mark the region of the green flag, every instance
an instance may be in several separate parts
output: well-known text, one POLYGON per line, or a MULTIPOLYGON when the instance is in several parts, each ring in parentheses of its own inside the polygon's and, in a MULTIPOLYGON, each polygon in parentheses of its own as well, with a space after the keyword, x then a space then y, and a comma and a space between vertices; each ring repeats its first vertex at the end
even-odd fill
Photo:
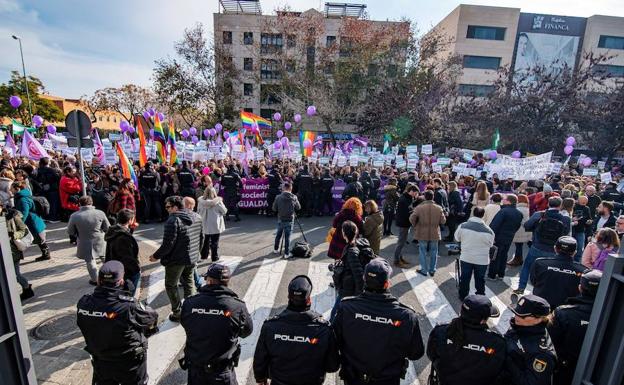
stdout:
POLYGON ((26 128, 29 132, 33 133, 37 131, 37 127, 28 127, 21 124, 14 119, 12 119, 13 134, 16 135, 22 135, 26 128))
POLYGON ((384 141, 383 154, 388 154, 390 150, 390 146, 389 144, 390 140, 390 136, 389 134, 385 134, 384 137, 384 141))
POLYGON ((492 149, 496 150, 498 148, 500 139, 500 133, 498 127, 494 133, 492 145, 492 149))

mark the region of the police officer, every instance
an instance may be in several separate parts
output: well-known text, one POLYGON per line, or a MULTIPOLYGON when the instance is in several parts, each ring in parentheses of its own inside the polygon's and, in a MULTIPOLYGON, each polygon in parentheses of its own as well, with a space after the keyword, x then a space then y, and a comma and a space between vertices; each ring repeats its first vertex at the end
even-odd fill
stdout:
POLYGON ((267 319, 262 327, 254 356, 253 367, 255 379, 258 384, 266 384, 269 378, 272 385, 297 385, 301 384, 318 385, 323 384, 326 372, 335 372, 339 366, 339 356, 335 338, 328 322, 319 314, 310 310, 311 304, 312 281, 305 275, 296 276, 288 285, 288 306, 284 311, 272 318, 267 319))
POLYGON ((237 384, 234 368, 238 363, 240 352, 239 337, 244 338, 250 335, 253 330, 253 322, 244 302, 231 290, 227 287, 231 274, 229 267, 218 263, 214 263, 209 266, 205 276, 207 284, 201 287, 197 295, 187 298, 182 307, 181 316, 181 324, 185 330, 187 338, 184 352, 185 356, 180 361, 181 367, 188 370, 188 385, 237 384))
POLYGON ((84 337, 86 344, 85 350, 91 355, 93 367, 93 385, 147 384, 148 379, 146 362, 147 352, 147 335, 152 334, 157 331, 156 325, 158 320, 158 315, 153 309, 137 302, 129 293, 123 290, 124 282, 124 268, 121 262, 115 260, 104 263, 101 268, 98 275, 98 285, 94 290, 93 294, 84 295, 79 301, 77 307, 77 323, 84 337))
POLYGON ((554 385, 571 385, 583 342, 586 333, 595 299, 602 276, 602 272, 598 270, 589 270, 582 275, 579 288, 580 294, 567 300, 565 304, 556 308, 553 314, 552 323, 547 327, 558 356, 559 364, 554 374, 554 385))
POLYGON ((340 374, 346 385, 398 385, 408 366, 408 360, 416 360, 424 355, 424 347, 415 311, 402 303, 388 291, 390 277, 392 270, 387 261, 381 258, 375 258, 366 265, 364 271, 365 287, 363 293, 355 297, 344 297, 338 306, 333 326, 341 353, 342 363, 340 374))
POLYGON ((293 189, 298 198, 302 206, 301 213, 307 217, 312 217, 313 201, 313 196, 312 189, 313 179, 311 175, 309 174, 307 165, 304 165, 295 178, 294 183, 293 189))
POLYGON ((353 197, 358 198, 363 205, 364 203, 364 194, 363 187, 359 179, 359 172, 354 172, 350 175, 352 175, 352 182, 348 183, 343 191, 342 196, 343 202, 353 197))
POLYGON ((365 169, 359 179, 360 182, 362 186, 362 201, 363 203, 368 200, 370 195, 370 191, 372 187, 372 180, 368 172, 365 169))
POLYGON ((510 377, 510 383, 514 385, 551 385, 557 358, 554 347, 546 329, 550 307, 545 299, 532 294, 521 297, 511 309, 515 316, 511 321, 511 327, 505 335, 507 346, 507 360, 506 367, 510 377))
POLYGON ((476 385, 497 383, 504 378, 504 372, 506 353, 506 342, 502 335, 489 328, 487 321, 489 317, 498 317, 500 314, 498 309, 494 307, 489 299, 482 295, 469 295, 464 299, 459 317, 453 319, 450 323, 438 325, 431 331, 427 346, 427 355, 432 362, 432 372, 429 378, 436 379, 440 385, 476 385))
POLYGON ((554 248, 557 256, 536 259, 531 268, 531 282, 534 287, 533 294, 545 298, 553 309, 564 303, 566 299, 577 295, 580 278, 586 267, 579 263, 573 260, 577 246, 575 238, 568 236, 561 236, 557 241, 554 248))
POLYGON ((139 178, 140 192, 143 198, 144 204, 144 223, 149 223, 151 219, 155 217, 158 221, 162 216, 161 194, 160 189, 160 174, 154 171, 152 162, 148 162, 145 167, 139 178))
POLYGON ((194 186, 195 178, 193 172, 189 168, 188 161, 182 161, 181 167, 177 174, 178 180, 180 184, 180 195, 184 197, 195 197, 195 191, 194 186))
POLYGON ((277 195, 279 195, 281 191, 282 177, 279 172, 277 165, 274 165, 270 171, 268 175, 268 180, 269 186, 267 194, 267 199, 268 205, 267 212, 267 216, 271 217, 275 215, 275 212, 273 212, 272 207, 274 201, 277 195))
POLYGON ((333 202, 332 191, 334 184, 334 178, 332 177, 328 168, 324 168, 323 173, 321 180, 321 190, 319 206, 318 215, 321 216, 325 213, 329 213, 329 215, 333 215, 333 202))
POLYGON ((372 168, 370 175, 371 185, 368 199, 373 200, 377 200, 378 198, 378 192, 381 185, 381 180, 379 176, 376 168, 372 168))
POLYGON ((240 199, 242 185, 242 181, 238 173, 236 173, 234 164, 229 164, 227 173, 221 177, 221 184, 224 190, 224 202, 228 211, 225 218, 226 220, 230 220, 230 214, 234 214, 236 222, 240 221, 238 203, 240 199))

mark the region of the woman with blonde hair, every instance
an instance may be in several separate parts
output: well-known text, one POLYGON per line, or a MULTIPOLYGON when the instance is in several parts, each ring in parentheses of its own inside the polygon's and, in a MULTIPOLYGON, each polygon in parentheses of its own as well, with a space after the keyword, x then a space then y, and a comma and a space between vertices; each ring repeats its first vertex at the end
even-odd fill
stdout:
POLYGON ((472 208, 477 207, 485 208, 488 204, 490 199, 490 194, 487 188, 487 184, 483 181, 478 181, 473 196, 471 203, 472 203, 472 208))
POLYGON ((334 218, 332 225, 332 229, 330 229, 331 239, 328 251, 328 257, 335 259, 341 259, 346 242, 341 233, 342 224, 347 221, 352 221, 358 227, 358 233, 362 233, 363 227, 363 219, 362 221, 363 209, 362 204, 358 198, 354 197, 344 202, 341 210, 334 218))
POLYGON ((215 190, 211 185, 204 190, 204 194, 198 199, 198 213, 202 218, 202 232, 204 237, 202 247, 200 254, 202 259, 207 259, 210 255, 212 262, 219 261, 218 250, 220 234, 225 230, 225 226, 224 215, 228 212, 224 204, 222 198, 218 196, 215 190))

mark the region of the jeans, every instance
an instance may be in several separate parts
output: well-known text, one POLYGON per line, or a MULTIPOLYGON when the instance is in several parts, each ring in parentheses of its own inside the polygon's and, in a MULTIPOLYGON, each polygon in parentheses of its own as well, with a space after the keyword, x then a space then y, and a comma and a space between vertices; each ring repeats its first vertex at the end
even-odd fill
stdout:
POLYGON ((476 294, 485 295, 485 275, 488 265, 479 265, 462 261, 460 261, 459 293, 459 296, 462 302, 469 293, 470 283, 472 275, 474 274, 476 294))
POLYGON ((419 240, 419 255, 420 267, 422 271, 427 272, 431 274, 435 273, 436 269, 437 256, 438 252, 438 240, 432 240, 429 241, 425 240, 419 240))
POLYGON ((496 276, 503 278, 505 274, 507 259, 509 250, 511 246, 511 243, 501 244, 495 244, 498 248, 498 250, 495 259, 490 262, 488 274, 489 278, 496 278, 496 276))
POLYGON ((398 227, 399 232, 398 233, 398 239, 394 254, 394 262, 397 263, 399 262, 402 256, 402 252, 404 247, 405 247, 407 240, 410 227, 398 227))
POLYGON ((187 298, 195 293, 195 288, 193 280, 193 272, 195 268, 195 265, 169 265, 165 267, 165 288, 171 304, 173 313, 177 315, 180 314, 181 306, 181 301, 177 286, 178 282, 182 283, 184 294, 184 298, 187 298))
POLYGON ((528 251, 526 258, 524 260, 520 274, 519 283, 518 289, 524 290, 527 285, 531 269, 532 264, 537 258, 542 257, 555 257, 557 253, 544 251, 537 248, 533 246, 531 246, 528 251))
POLYGON ((289 247, 290 237, 293 227, 293 222, 291 221, 286 222, 280 220, 277 224, 277 231, 274 244, 274 250, 279 250, 280 243, 283 233, 284 237, 284 241, 285 255, 289 255, 289 247))
POLYGON ((394 221, 395 212, 394 208, 386 208, 383 212, 384 217, 383 230, 383 234, 389 234, 391 233, 392 225, 393 219, 394 221))
POLYGON ((215 234, 208 234, 204 235, 204 239, 201 251, 201 259, 207 259, 209 255, 214 263, 219 257, 218 254, 218 249, 220 236, 219 232, 215 234))
POLYGON ((135 294, 135 293, 139 286, 141 277, 141 273, 139 272, 138 272, 133 275, 126 278, 127 279, 133 284, 134 288, 134 290, 130 293, 133 297, 135 294))
POLYGON ((17 282, 18 282, 23 289, 24 289, 28 288, 29 284, 27 279, 21 274, 19 264, 21 263, 18 261, 14 261, 13 263, 17 282))
POLYGON ((585 246, 586 235, 585 232, 578 232, 573 234, 574 237, 577 243, 577 247, 575 256, 574 257, 574 261, 579 262, 581 261, 582 256, 585 246))

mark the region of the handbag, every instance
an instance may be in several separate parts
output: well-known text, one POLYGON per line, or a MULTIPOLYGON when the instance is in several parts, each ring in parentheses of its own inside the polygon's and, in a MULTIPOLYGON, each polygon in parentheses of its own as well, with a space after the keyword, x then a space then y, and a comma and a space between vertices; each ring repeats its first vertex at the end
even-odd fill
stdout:
POLYGON ((28 229, 26 229, 26 233, 22 238, 14 240, 14 243, 18 250, 22 252, 26 250, 32 245, 34 241, 34 237, 28 229))

